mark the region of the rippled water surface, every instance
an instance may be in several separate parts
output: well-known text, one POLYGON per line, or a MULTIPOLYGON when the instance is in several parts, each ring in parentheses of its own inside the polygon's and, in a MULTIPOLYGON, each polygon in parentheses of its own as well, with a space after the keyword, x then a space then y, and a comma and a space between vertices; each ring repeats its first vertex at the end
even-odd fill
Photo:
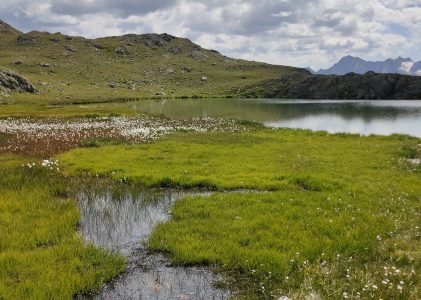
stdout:
POLYGON ((367 135, 372 134, 387 135, 395 133, 408 134, 414 136, 421 137, 421 100, 401 101, 402 100, 374 101, 296 100, 240 99, 183 99, 165 100, 149 100, 123 104, 135 110, 157 114, 161 114, 171 118, 179 119, 208 116, 213 117, 232 118, 258 122, 273 127, 279 127, 298 128, 316 130, 324 130, 332 133, 343 132, 367 135))
POLYGON ((212 282, 219 279, 208 268, 202 267, 183 268, 171 266, 169 261, 164 255, 148 253, 143 243, 146 241, 154 227, 159 223, 168 220, 172 204, 177 200, 186 195, 186 193, 168 190, 166 191, 146 191, 137 193, 115 194, 108 192, 97 193, 93 192, 81 192, 78 197, 81 214, 80 230, 87 241, 91 242, 98 246, 118 252, 128 258, 129 266, 127 272, 103 288, 98 294, 86 297, 92 299, 228 299, 228 293, 217 289, 212 286, 212 282))

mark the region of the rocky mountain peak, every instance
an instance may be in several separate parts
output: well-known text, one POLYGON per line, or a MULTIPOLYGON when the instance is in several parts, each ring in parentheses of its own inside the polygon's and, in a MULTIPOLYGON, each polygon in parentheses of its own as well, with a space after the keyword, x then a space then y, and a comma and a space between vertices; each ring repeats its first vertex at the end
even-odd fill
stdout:
POLYGON ((395 59, 390 58, 383 61, 367 61, 358 57, 348 55, 342 58, 336 63, 331 67, 327 69, 322 69, 317 72, 317 74, 330 75, 344 75, 348 73, 364 74, 367 72, 372 71, 378 73, 393 73, 409 75, 419 75, 416 71, 412 70, 414 63, 410 58, 399 57, 395 59))

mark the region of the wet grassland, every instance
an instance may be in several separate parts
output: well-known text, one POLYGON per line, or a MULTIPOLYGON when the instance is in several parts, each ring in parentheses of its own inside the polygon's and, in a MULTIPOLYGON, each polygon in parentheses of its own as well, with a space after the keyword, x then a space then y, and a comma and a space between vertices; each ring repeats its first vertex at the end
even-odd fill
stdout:
POLYGON ((172 213, 172 219, 156 228, 149 242, 149 248, 169 253, 174 263, 184 265, 202 264, 215 266, 227 276, 227 286, 237 291, 239 297, 250 298, 262 297, 267 298, 286 296, 299 299, 312 295, 334 299, 342 298, 357 299, 375 298, 392 299, 415 299, 420 297, 420 230, 421 168, 407 159, 420 156, 421 147, 419 139, 397 135, 388 137, 347 135, 284 129, 257 129, 248 132, 178 133, 151 144, 124 146, 107 146, 96 149, 76 149, 58 156, 66 175, 88 174, 108 177, 150 187, 205 188, 218 191, 210 197, 188 197, 176 203, 172 213), (256 190, 248 193, 224 193, 223 190, 256 190))
POLYGON ((202 189, 214 191, 211 196, 190 196, 176 202, 171 220, 157 226, 148 242, 149 250, 167 253, 174 264, 182 266, 207 265, 224 276, 224 286, 231 289, 234 297, 249 299, 287 297, 298 299, 314 296, 329 299, 420 299, 421 245, 421 166, 416 162, 421 156, 421 140, 396 134, 388 137, 350 135, 287 129, 268 129, 245 123, 212 119, 184 121, 172 121, 159 118, 112 116, 77 120, 73 118, 57 119, 3 119, 0 123, 0 190, 1 237, 0 246, 0 298, 20 298, 67 297, 99 288, 103 283, 125 269, 124 260, 105 251, 84 244, 77 232, 79 213, 70 188, 76 181, 95 178, 136 187, 159 188, 202 189), (34 133, 23 128, 38 128, 34 133), (40 149, 55 149, 44 152, 40 149))

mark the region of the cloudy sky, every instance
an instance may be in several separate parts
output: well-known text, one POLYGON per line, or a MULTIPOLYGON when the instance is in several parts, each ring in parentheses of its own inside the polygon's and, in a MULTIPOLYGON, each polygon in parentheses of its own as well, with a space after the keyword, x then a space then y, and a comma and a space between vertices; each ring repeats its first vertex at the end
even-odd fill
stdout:
POLYGON ((390 57, 410 57, 416 60, 421 60, 421 0, 263 0, 257 1, 247 0, 57 0, 0 0, 0 18, 23 31, 40 30, 85 36, 90 38, 128 33, 166 32, 173 35, 187 37, 204 47, 215 49, 229 56, 280 64, 317 68, 329 66, 343 56, 349 54, 372 60, 380 60, 390 57))

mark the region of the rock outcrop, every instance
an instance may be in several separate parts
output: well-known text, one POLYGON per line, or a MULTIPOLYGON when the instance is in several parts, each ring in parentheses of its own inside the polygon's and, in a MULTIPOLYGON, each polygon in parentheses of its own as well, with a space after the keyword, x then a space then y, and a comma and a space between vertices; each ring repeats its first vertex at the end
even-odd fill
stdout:
POLYGON ((5 71, 0 71, 0 91, 4 93, 15 92, 21 92, 36 93, 38 92, 34 86, 27 80, 21 76, 17 74, 5 71))
POLYGON ((27 34, 24 34, 17 37, 17 44, 21 46, 31 46, 37 44, 38 40, 39 39, 35 36, 27 34))
POLYGON ((118 55, 122 56, 126 56, 130 55, 130 51, 125 47, 119 47, 115 49, 115 53, 118 55))
POLYGON ((395 74, 380 74, 372 72, 368 72, 362 75, 353 73, 346 74, 342 76, 338 75, 312 75, 301 81, 291 83, 286 96, 289 98, 302 99, 365 99, 369 100, 373 99, 421 99, 421 77, 395 74))

